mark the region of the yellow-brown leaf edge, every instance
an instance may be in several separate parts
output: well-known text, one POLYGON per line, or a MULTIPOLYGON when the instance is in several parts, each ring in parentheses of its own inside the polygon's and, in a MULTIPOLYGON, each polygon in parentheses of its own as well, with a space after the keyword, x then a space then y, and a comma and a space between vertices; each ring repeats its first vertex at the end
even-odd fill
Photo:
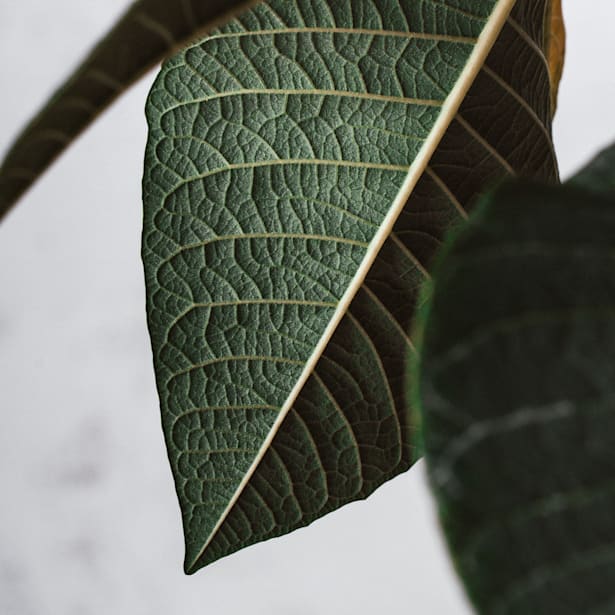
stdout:
POLYGON ((546 25, 547 29, 545 36, 545 47, 550 69, 551 80, 552 112, 556 112, 559 87, 564 68, 566 48, 566 33, 561 0, 551 0, 550 15, 546 25))

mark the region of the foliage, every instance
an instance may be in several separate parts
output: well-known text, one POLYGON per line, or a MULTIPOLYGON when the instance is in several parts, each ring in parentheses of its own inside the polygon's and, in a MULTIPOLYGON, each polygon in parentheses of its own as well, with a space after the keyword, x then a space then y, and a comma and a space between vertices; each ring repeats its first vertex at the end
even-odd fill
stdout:
POLYGON ((607 520, 598 537, 586 523, 600 523, 610 492, 603 488, 610 465, 607 443, 610 371, 607 273, 613 178, 611 151, 561 188, 550 132, 565 48, 560 0, 271 0, 259 2, 138 0, 25 130, 0 168, 0 216, 4 213, 89 122, 152 64, 169 55, 146 103, 149 132, 143 182, 144 212, 143 254, 147 289, 147 311, 166 442, 184 522, 188 574, 249 544, 292 531, 351 501, 367 497, 382 483, 410 467, 424 445, 442 518, 459 571, 481 613, 568 612, 552 596, 566 595, 569 612, 583 608, 589 592, 597 608, 608 600, 609 551, 596 542, 610 531, 607 520), (433 297, 421 293, 439 247, 453 227, 431 285, 433 297), (579 427, 587 438, 582 464, 569 454, 579 427), (569 523, 586 529, 576 544, 562 539, 569 523), (570 570, 583 575, 576 590, 566 583, 570 570), (513 175, 526 180, 488 191, 513 175), (560 574, 552 569, 558 558, 569 557, 560 574), (573 489, 573 509, 561 492, 573 489), (419 367, 407 376, 407 358, 419 367), (417 308, 420 328, 411 328, 417 308))
POLYGON ((258 5, 166 63, 151 91, 147 108, 150 131, 144 178, 145 215, 143 245, 150 326, 167 445, 182 509, 186 539, 186 570, 190 572, 245 545, 292 530, 349 501, 368 496, 381 483, 408 468, 413 458, 414 430, 404 395, 404 359, 413 342, 406 332, 437 241, 447 227, 466 216, 466 206, 485 184, 513 172, 553 180, 557 174, 549 133, 550 97, 547 66, 535 56, 535 109, 515 93, 529 86, 510 70, 509 47, 528 48, 527 34, 546 7, 519 3, 500 38, 513 2, 480 1, 444 13, 437 2, 380 3, 340 1, 316 12, 313 1, 276 1, 258 5), (457 188, 459 168, 472 169, 474 185, 465 193, 457 188), (531 150, 518 136, 534 132, 531 150))

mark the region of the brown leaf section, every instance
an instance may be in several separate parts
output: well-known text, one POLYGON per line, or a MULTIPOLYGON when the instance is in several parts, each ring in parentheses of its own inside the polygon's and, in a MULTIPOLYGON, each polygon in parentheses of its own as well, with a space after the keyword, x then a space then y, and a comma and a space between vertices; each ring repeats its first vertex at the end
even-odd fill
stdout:
POLYGON ((551 0, 550 9, 550 17, 547 23, 547 28, 545 40, 545 47, 550 71, 551 85, 551 94, 552 114, 556 112, 559 88, 565 62, 566 42, 566 33, 561 0, 551 0))

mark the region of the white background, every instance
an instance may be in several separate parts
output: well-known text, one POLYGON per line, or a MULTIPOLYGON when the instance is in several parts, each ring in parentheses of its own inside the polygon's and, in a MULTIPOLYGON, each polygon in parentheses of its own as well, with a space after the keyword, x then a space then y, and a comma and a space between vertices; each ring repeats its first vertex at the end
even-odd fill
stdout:
MULTIPOLYGON (((142 110, 152 74, 96 123, 34 188, 0 227, 0 610, 3 615, 173 615, 193 612, 226 615, 362 615, 373 614, 466 615, 470 613, 450 566, 434 518, 422 465, 383 487, 369 501, 347 507, 294 534, 244 550, 188 578, 181 573, 182 547, 180 520, 163 445, 145 321, 143 278, 139 254, 141 216, 140 183, 146 128, 142 110)), ((89 46, 127 5, 127 0, 0 0, 0 152, 89 46)), ((615 136, 615 35, 615 3, 611 0, 564 0, 569 31, 568 58, 555 128, 555 139, 564 178, 615 136)))

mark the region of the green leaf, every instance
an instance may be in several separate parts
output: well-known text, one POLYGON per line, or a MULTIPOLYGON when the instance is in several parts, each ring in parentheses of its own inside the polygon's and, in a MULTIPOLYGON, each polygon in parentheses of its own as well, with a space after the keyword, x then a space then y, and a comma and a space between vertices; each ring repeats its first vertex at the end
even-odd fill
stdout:
POLYGON ((412 416, 404 398, 405 356, 414 345, 407 332, 421 285, 446 228, 466 218, 466 206, 488 184, 514 172, 554 181, 558 175, 551 142, 549 69, 542 48, 547 2, 498 0, 270 0, 244 14, 165 64, 146 106, 150 130, 144 181, 145 217, 143 243, 149 322, 166 441, 182 511, 186 542, 185 571, 190 572, 249 544, 291 531, 348 502, 369 496, 379 485, 408 468, 415 458, 412 416))
POLYGON ((615 146, 566 185, 556 187, 524 182, 506 184, 486 198, 467 226, 450 240, 435 271, 429 304, 422 311, 419 380, 426 458, 444 529, 458 570, 479 612, 491 615, 611 613, 615 602, 615 537, 613 472, 615 468, 615 251, 615 146))
POLYGON ((114 27, 98 44, 64 84, 56 91, 47 104, 19 135, 0 166, 0 219, 67 146, 110 104, 149 69, 183 45, 223 22, 228 21, 236 11, 242 10, 255 3, 242 0, 183 0, 176 2, 165 0, 139 0, 135 1, 114 27))

